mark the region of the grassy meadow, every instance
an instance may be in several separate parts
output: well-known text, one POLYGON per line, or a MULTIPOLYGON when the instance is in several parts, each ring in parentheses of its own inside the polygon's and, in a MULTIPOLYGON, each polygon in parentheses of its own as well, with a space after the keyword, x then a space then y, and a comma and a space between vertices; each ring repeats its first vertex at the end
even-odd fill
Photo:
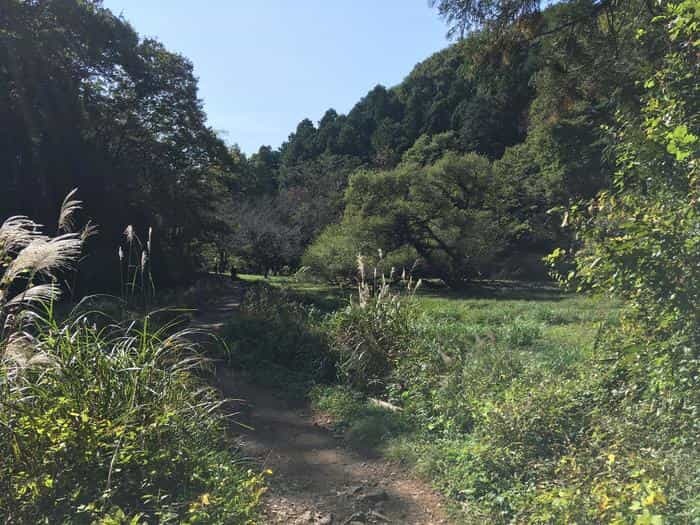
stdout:
POLYGON ((609 298, 564 292, 552 284, 480 281, 459 292, 428 282, 409 294, 396 285, 371 292, 364 308, 356 290, 280 277, 242 276, 251 286, 241 317, 233 322, 229 334, 233 355, 243 353, 238 364, 266 372, 259 379, 285 385, 293 395, 308 396, 316 409, 329 415, 351 446, 381 454, 405 464, 430 481, 451 500, 457 523, 557 522, 578 523, 641 523, 688 501, 695 478, 692 454, 661 457, 654 448, 667 430, 658 418, 651 424, 643 410, 630 414, 608 398, 611 378, 608 355, 599 342, 619 332, 623 306, 609 298), (689 483, 665 488, 671 472, 689 483), (245 338, 247 328, 266 337, 245 338), (245 348, 254 359, 245 361, 245 348), (639 450, 640 441, 650 446, 639 450))
MULTIPOLYGON (((397 57, 343 40, 341 60, 325 51, 342 32, 323 29, 337 26, 336 2, 306 2, 307 15, 294 4, 296 22, 269 29, 282 48, 256 45, 265 28, 226 19, 202 2, 185 3, 188 26, 211 38, 208 56, 233 58, 223 65, 209 59, 215 77, 235 71, 237 82, 250 82, 240 95, 264 95, 257 103, 222 90, 199 90, 200 65, 139 30, 140 17, 114 0, 8 0, 0 2, 0 467, 0 524, 93 523, 258 523, 263 519, 267 469, 250 461, 231 435, 232 407, 216 387, 223 365, 243 372, 284 399, 311 402, 352 446, 399 461, 432 483, 452 505, 455 523, 522 524, 700 525, 700 17, 700 0, 429 0, 454 40, 420 62, 390 88, 363 79, 372 88, 344 113, 310 105, 296 127, 254 150, 249 140, 281 129, 280 97, 313 89, 265 91, 259 84, 277 85, 241 62, 241 56, 270 73, 318 59, 331 77, 374 71, 360 51, 390 63, 397 57), (202 98, 205 92, 262 112, 252 129, 222 122, 238 113, 206 114, 222 104, 202 98), (195 19, 209 12, 235 29, 252 31, 249 45, 195 19), (217 327, 216 344, 204 344, 199 326, 217 327), (242 134, 226 138, 211 124, 220 123, 242 134), (302 34, 318 40, 289 47, 302 34)), ((413 13, 402 9, 374 9, 358 16, 390 41, 420 42, 400 18, 413 13)), ((305 66, 283 70, 324 88, 323 104, 335 97, 305 66)))

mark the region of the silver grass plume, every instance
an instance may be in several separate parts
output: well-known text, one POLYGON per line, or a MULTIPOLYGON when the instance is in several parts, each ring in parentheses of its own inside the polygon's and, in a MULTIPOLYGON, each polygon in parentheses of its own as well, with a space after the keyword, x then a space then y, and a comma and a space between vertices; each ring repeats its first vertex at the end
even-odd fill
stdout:
POLYGON ((129 225, 124 229, 124 234, 127 240, 127 242, 131 243, 134 241, 135 237, 135 231, 133 225, 129 225))
POLYGON ((46 353, 42 351, 37 351, 36 345, 32 337, 24 333, 16 333, 9 337, 4 349, 2 356, 2 360, 10 366, 8 370, 11 376, 19 376, 23 370, 34 368, 43 368, 54 365, 55 361, 46 353))
POLYGON ((364 258, 362 254, 358 254, 357 257, 357 264, 358 272, 360 276, 360 280, 364 283, 365 277, 365 267, 364 258))
POLYGON ((21 275, 28 274, 30 278, 36 275, 52 276, 55 271, 69 269, 79 256, 82 248, 82 241, 79 234, 69 233, 49 239, 42 237, 37 237, 21 250, 7 268, 1 283, 8 284, 21 275))
POLYGON ((19 293, 10 299, 5 303, 5 307, 9 309, 14 306, 25 305, 46 302, 59 298, 61 293, 59 285, 53 284, 44 284, 31 287, 24 291, 19 293))
POLYGON ((92 224, 89 220, 84 227, 80 232, 81 241, 84 242, 90 237, 98 233, 98 229, 96 225, 92 224))
POLYGON ((7 219, 0 227, 0 256, 4 256, 14 253, 18 250, 26 246, 35 239, 42 236, 39 232, 40 225, 24 216, 15 216, 7 219))
MULTIPOLYGON (((80 256, 83 240, 93 232, 94 228, 89 225, 81 232, 67 233, 51 238, 42 233, 41 225, 24 216, 15 216, 7 219, 0 226, 0 259, 5 262, 4 272, 0 273, 0 333, 15 326, 31 312, 27 307, 37 303, 49 302, 59 297, 60 289, 55 283, 35 285, 33 280, 36 275, 55 280, 55 272, 70 268, 80 256), (12 297, 7 296, 19 277, 27 278, 24 289, 12 297)), ((72 198, 75 194, 75 189, 64 199, 59 218, 59 228, 64 229, 72 227, 71 217, 80 207, 80 202, 72 198)))
POLYGON ((73 199, 78 190, 74 187, 66 196, 62 204, 59 215, 58 224, 58 231, 69 232, 74 230, 74 226, 73 217, 76 212, 82 208, 82 201, 73 199))

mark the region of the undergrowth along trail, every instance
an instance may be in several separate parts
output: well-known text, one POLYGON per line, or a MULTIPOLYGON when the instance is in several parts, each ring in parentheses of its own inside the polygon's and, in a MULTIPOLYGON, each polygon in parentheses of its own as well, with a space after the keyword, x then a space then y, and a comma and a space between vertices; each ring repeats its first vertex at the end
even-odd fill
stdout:
MULTIPOLYGON (((242 374, 224 366, 219 366, 216 375, 219 387, 225 397, 236 398, 237 422, 236 441, 246 455, 258 460, 262 468, 270 470, 269 489, 263 500, 263 523, 306 523, 329 524, 364 523, 395 523, 424 525, 449 523, 440 496, 428 485, 410 475, 397 463, 382 460, 369 451, 350 450, 342 440, 342 436, 332 431, 327 420, 312 412, 306 402, 285 397, 283 385, 278 389, 254 385, 242 374)), ((201 307, 193 322, 198 327, 216 332, 221 330, 241 302, 246 284, 240 283, 229 288, 216 299, 201 307)))

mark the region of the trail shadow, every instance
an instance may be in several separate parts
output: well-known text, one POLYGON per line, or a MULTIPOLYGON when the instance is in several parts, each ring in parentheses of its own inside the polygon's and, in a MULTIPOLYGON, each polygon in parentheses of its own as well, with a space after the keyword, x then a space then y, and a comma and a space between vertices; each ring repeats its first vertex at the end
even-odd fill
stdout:
POLYGON ((570 297, 570 293, 563 290, 554 283, 548 282, 529 282, 496 280, 471 281, 458 288, 451 288, 428 281, 427 285, 419 291, 419 296, 441 298, 453 300, 478 299, 502 300, 507 301, 517 300, 540 301, 559 301, 570 297))

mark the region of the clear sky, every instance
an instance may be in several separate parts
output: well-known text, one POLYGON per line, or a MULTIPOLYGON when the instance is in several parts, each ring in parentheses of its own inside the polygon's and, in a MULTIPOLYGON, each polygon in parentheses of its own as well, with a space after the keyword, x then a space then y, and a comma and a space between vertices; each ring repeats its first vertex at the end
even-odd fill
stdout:
POLYGON ((246 153, 254 152, 262 143, 278 147, 305 117, 317 122, 328 107, 344 114, 376 84, 395 86, 407 75, 415 64, 448 44, 445 38, 446 27, 426 0, 104 0, 104 5, 127 19, 142 36, 156 37, 170 50, 183 54, 193 62, 210 125, 229 143, 238 143, 246 153))

